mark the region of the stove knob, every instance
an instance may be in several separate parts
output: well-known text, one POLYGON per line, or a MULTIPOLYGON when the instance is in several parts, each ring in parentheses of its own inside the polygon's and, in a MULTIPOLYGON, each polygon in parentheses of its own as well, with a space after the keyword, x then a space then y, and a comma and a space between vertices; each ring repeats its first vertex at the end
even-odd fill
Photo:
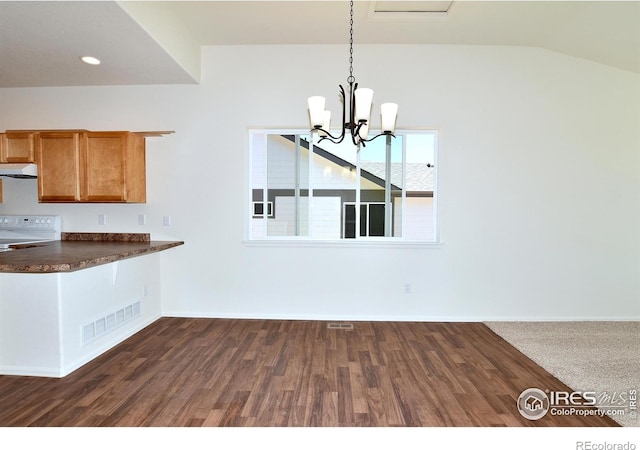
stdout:
POLYGON ((51 224, 52 223, 52 219, 48 218, 47 217, 46 222, 47 224, 51 224))

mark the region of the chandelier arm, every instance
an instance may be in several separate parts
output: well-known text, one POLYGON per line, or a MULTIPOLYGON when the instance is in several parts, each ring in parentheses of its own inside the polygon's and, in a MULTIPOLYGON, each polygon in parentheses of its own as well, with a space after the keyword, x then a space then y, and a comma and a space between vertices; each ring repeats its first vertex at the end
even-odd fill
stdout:
POLYGON ((330 140, 331 142, 338 143, 342 141, 344 137, 345 136, 337 136, 337 137, 330 134, 330 132, 322 128, 315 128, 310 131, 324 132, 322 133, 326 134, 324 136, 320 136, 320 138, 318 142, 321 142, 325 140, 330 140))
POLYGON ((345 126, 346 110, 346 95, 344 87, 341 85, 339 85, 340 90, 340 94, 342 98, 342 118, 341 125, 342 123, 341 129, 342 127, 341 133, 339 139, 340 140, 335 143, 341 143, 344 138, 346 134, 345 126))
POLYGON ((344 132, 339 136, 335 136, 331 135, 328 131, 321 128, 317 128, 312 130, 312 131, 316 131, 325 133, 325 135, 321 136, 318 142, 319 143, 320 143, 325 140, 327 140, 335 144, 337 144, 341 143, 346 135, 344 132))
POLYGON ((322 128, 315 128, 311 131, 315 131, 322 132, 325 134, 322 136, 320 136, 320 140, 317 142, 321 142, 325 140, 329 140, 332 142, 336 143, 340 143, 344 138, 345 133, 343 133, 339 136, 333 136, 329 131, 322 128))
POLYGON ((342 128, 340 136, 333 136, 329 131, 322 128, 314 128, 315 131, 322 131, 325 135, 320 137, 319 143, 325 140, 328 140, 336 144, 341 143, 346 135, 345 118, 345 110, 346 96, 345 91, 342 85, 339 85, 340 93, 342 100, 342 128))
POLYGON ((357 146, 361 140, 359 134, 361 128, 365 122, 360 122, 356 123, 355 118, 355 92, 358 86, 358 83, 355 83, 355 78, 351 75, 349 78, 349 93, 350 91, 349 100, 349 118, 348 122, 345 121, 344 128, 348 128, 351 135, 351 139, 353 144, 357 146))
POLYGON ((395 134, 387 132, 383 132, 369 139, 361 139, 362 142, 371 142, 376 139, 382 136, 390 136, 393 138, 397 137, 395 135, 395 134))
POLYGON ((318 144, 319 144, 325 140, 327 140, 333 143, 333 144, 337 144, 341 143, 344 139, 344 136, 341 136, 337 138, 330 136, 323 136, 319 138, 318 144))
MULTIPOLYGON (((362 138, 359 133, 360 133, 361 128, 365 125, 366 125, 366 120, 362 120, 357 123, 353 122, 352 121, 351 130, 352 141, 354 145, 356 145, 360 142, 366 142, 366 139, 362 139, 362 138)), ((363 144, 364 147, 364 143, 363 144)))
POLYGON ((355 91, 358 87, 358 83, 357 83, 352 79, 349 83, 350 86, 349 91, 350 95, 349 96, 349 129, 353 132, 356 125, 355 120, 355 91))

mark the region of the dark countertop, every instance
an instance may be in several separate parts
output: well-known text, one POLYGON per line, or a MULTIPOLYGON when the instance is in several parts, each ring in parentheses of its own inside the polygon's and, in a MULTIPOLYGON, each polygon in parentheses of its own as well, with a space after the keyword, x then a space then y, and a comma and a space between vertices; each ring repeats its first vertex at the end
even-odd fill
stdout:
POLYGON ((19 273, 39 273, 70 272, 165 250, 185 244, 181 241, 148 241, 148 235, 128 234, 82 233, 63 233, 62 240, 43 243, 17 246, 12 251, 0 252, 0 272, 19 273))

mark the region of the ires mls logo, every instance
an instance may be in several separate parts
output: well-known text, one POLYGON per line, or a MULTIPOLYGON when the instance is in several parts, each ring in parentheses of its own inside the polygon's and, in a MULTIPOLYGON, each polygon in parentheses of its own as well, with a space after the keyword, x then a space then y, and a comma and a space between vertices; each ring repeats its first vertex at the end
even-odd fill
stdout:
POLYGON ((572 392, 543 390, 536 388, 528 388, 521 393, 517 400, 517 408, 521 415, 530 420, 539 420, 547 414, 562 416, 568 415, 589 416, 621 416, 628 412, 631 418, 635 418, 637 414, 637 389, 618 392, 603 392, 599 394, 593 391, 578 391, 572 392))

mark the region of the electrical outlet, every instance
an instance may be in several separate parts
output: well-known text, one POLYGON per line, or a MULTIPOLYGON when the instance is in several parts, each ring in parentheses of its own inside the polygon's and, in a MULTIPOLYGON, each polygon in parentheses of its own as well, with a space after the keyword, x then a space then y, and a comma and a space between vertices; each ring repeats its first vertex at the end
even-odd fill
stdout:
POLYGON ((106 214, 99 214, 98 219, 98 224, 101 225, 106 225, 106 214))
POLYGON ((146 214, 138 214, 138 224, 141 225, 146 225, 147 223, 147 219, 146 214))
POLYGON ((172 223, 171 216, 167 215, 165 216, 163 216, 163 225, 169 227, 173 224, 172 223))
POLYGON ((412 284, 410 283, 406 283, 404 286, 404 293, 407 294, 411 294, 412 292, 412 284))

